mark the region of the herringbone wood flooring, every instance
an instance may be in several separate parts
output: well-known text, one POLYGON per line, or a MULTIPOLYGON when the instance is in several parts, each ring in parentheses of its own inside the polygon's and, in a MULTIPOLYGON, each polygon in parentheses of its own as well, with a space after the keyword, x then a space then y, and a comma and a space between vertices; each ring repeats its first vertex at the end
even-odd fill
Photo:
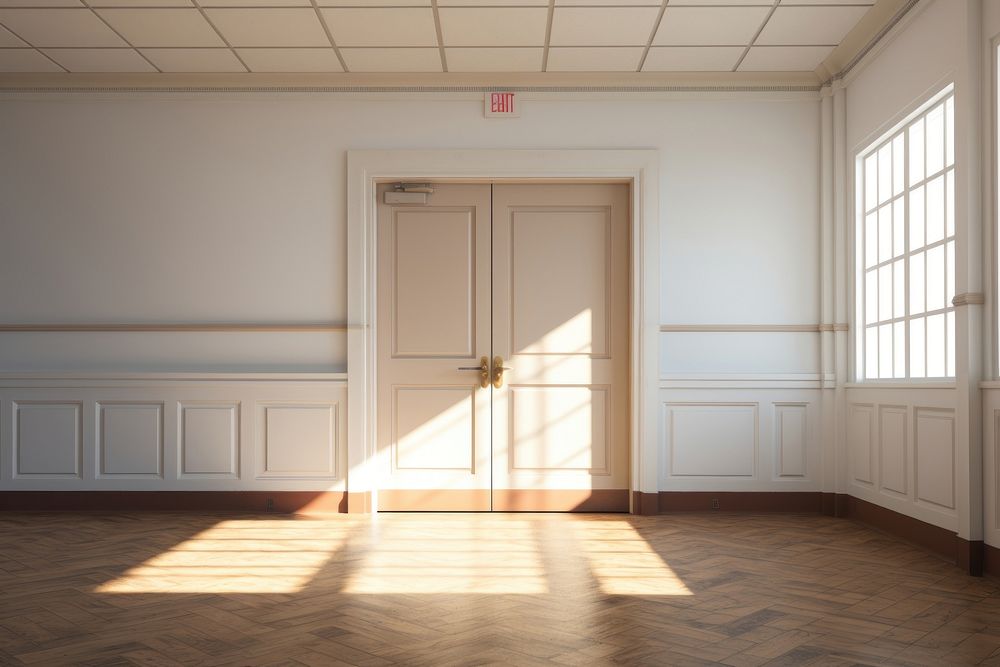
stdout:
POLYGON ((916 548, 846 520, 804 515, 681 515, 654 517, 499 514, 339 516, 319 519, 201 514, 0 514, 0 665, 33 665, 464 665, 469 664, 828 665, 883 664, 905 665, 1000 664, 1000 590, 994 580, 974 578, 916 548))

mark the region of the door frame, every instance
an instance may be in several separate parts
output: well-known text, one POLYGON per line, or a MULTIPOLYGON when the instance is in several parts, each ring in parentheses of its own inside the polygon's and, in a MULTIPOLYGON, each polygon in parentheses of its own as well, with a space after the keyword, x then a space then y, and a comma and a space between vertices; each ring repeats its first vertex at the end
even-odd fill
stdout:
POLYGON ((630 186, 630 295, 629 409, 630 511, 639 512, 640 494, 655 494, 658 490, 659 449, 658 438, 660 248, 659 243, 659 151, 654 149, 599 149, 559 150, 462 149, 456 150, 352 150, 347 153, 347 175, 348 407, 348 467, 348 512, 376 512, 378 477, 374 462, 376 454, 376 279, 376 187, 379 182, 398 180, 422 182, 440 180, 543 182, 627 182, 630 186))

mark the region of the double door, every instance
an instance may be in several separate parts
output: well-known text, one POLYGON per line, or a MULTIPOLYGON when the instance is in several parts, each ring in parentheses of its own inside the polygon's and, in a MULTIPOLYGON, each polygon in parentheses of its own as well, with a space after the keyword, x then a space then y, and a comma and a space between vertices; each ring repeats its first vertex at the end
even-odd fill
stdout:
POLYGON ((387 184, 378 190, 377 383, 378 509, 445 511, 628 511, 628 316, 629 208, 628 186, 621 184, 460 184, 435 184, 426 204, 392 205, 384 203, 387 184))

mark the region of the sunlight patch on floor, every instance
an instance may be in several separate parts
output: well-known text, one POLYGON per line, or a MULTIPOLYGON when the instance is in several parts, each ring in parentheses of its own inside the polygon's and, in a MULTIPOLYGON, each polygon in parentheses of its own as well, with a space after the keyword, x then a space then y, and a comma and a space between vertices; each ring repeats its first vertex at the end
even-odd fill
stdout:
POLYGON ((123 575, 96 588, 98 593, 294 593, 302 590, 345 542, 352 523, 339 518, 331 521, 259 520, 226 520, 127 571, 123 575))
POLYGON ((526 520, 486 521, 488 528, 484 530, 484 520, 477 517, 466 520, 446 520, 436 527, 424 521, 412 522, 400 516, 381 524, 379 539, 365 559, 360 569, 349 577, 344 588, 344 593, 367 594, 462 594, 543 594, 548 592, 544 567, 532 523, 526 520))
POLYGON ((693 594, 681 579, 639 533, 628 522, 621 520, 571 522, 573 532, 596 580, 602 592, 609 595, 689 596, 693 594))

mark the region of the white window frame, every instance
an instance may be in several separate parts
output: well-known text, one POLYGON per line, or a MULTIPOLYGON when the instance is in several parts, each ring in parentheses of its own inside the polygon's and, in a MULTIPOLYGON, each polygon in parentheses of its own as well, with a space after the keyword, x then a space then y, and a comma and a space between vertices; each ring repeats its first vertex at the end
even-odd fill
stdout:
MULTIPOLYGON (((910 279, 911 257, 939 246, 946 248, 950 241, 955 249, 955 229, 948 235, 946 221, 944 237, 931 243, 926 243, 926 217, 924 222, 925 244, 915 248, 910 248, 910 193, 941 176, 948 182, 947 175, 951 170, 953 190, 957 162, 948 163, 946 155, 941 169, 911 184, 909 176, 910 159, 909 128, 926 117, 935 107, 954 97, 954 83, 949 83, 927 98, 897 123, 855 153, 854 162, 855 213, 854 218, 854 288, 855 301, 854 374, 857 383, 905 383, 910 384, 950 382, 955 380, 954 358, 949 359, 949 337, 954 335, 955 308, 945 288, 945 307, 910 314, 910 279), (903 140, 903 190, 870 209, 866 208, 866 181, 865 160, 901 136, 903 140), (866 216, 897 199, 901 199, 903 210, 903 252, 868 267, 866 257, 867 242, 865 224, 866 216), (867 299, 866 274, 898 261, 903 261, 903 315, 884 318, 879 314, 874 322, 868 324, 866 309, 867 299), (911 377, 911 338, 910 323, 916 319, 925 319, 939 314, 945 317, 944 361, 945 375, 927 375, 927 350, 925 338, 924 376, 911 377), (903 376, 884 377, 878 372, 874 378, 867 375, 867 330, 898 322, 903 324, 903 376), (949 314, 953 326, 948 326, 949 314), (950 362, 953 374, 948 374, 950 362)), ((944 249, 946 285, 950 274, 952 290, 956 279, 955 260, 950 261, 944 249)), ((944 192, 945 216, 947 220, 948 198, 944 192)), ((880 354, 875 365, 881 366, 880 354)), ((947 124, 944 137, 947 143, 947 124)), ((950 340, 952 349, 956 342, 950 340)), ((928 295, 925 286, 924 299, 928 295)))

